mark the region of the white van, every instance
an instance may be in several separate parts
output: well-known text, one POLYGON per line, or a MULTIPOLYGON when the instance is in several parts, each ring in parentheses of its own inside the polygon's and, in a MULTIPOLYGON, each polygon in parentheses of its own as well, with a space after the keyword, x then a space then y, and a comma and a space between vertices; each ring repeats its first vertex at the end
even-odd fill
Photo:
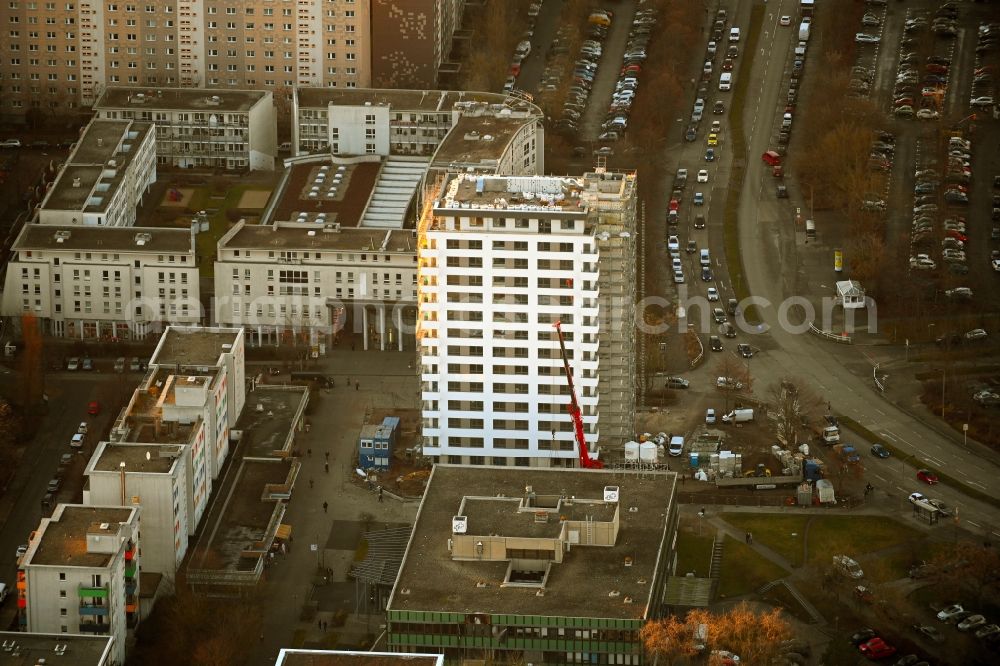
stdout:
POLYGON ((807 239, 812 240, 816 240, 816 233, 815 222, 811 219, 807 219, 805 223, 805 234, 807 239))
POLYGON ((711 263, 710 257, 710 253, 708 249, 701 249, 699 259, 701 267, 710 267, 711 263))
POLYGON ((739 42, 741 33, 740 28, 736 27, 732 27, 730 31, 729 36, 729 42, 739 42))
POLYGON ((725 72, 720 75, 719 83, 718 86, 720 91, 727 91, 731 90, 732 80, 732 72, 725 72))
POLYGON ((670 456, 678 456, 682 455, 684 447, 684 437, 675 435, 671 437, 668 450, 670 456))
POLYGON ((740 423, 753 421, 754 417, 754 410, 751 408, 746 408, 742 409, 736 409, 727 414, 722 416, 723 423, 740 423))

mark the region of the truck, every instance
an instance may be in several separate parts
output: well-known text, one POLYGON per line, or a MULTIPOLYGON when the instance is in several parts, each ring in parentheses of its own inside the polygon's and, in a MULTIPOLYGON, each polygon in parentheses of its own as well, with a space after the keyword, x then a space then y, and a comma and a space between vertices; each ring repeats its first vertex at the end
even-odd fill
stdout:
POLYGON ((840 439, 839 427, 832 425, 824 428, 821 435, 822 440, 826 445, 839 443, 840 439))
POLYGON ((799 27, 799 32, 798 37, 799 41, 806 42, 809 40, 810 33, 811 19, 805 17, 802 21, 799 27))
POLYGON ((854 447, 846 444, 836 444, 833 448, 842 461, 850 463, 855 463, 860 462, 860 456, 854 447))
POLYGON ((741 423, 753 421, 754 417, 754 410, 751 408, 743 408, 741 409, 735 409, 722 417, 723 423, 741 423))
POLYGON ((835 504, 836 501, 833 484, 829 481, 824 479, 816 480, 816 490, 819 501, 823 504, 835 504))
POLYGON ((800 12, 803 17, 810 17, 813 15, 815 4, 815 0, 800 0, 800 12))

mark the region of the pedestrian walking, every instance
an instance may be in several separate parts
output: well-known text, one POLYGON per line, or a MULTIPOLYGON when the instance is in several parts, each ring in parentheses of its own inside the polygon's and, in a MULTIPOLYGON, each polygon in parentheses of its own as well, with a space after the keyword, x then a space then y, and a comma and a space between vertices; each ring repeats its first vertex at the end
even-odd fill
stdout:
POLYGON ((360 390, 359 389, 359 382, 356 381, 355 384, 356 391, 360 390))
POLYGON ((308 457, 311 457, 312 455, 312 451, 310 447, 309 449, 308 447, 307 452, 308 457))
POLYGON ((323 630, 323 621, 320 619, 318 619, 317 625, 319 629, 323 630))
POLYGON ((750 544, 750 533, 748 530, 745 534, 745 542, 746 544, 750 544))
POLYGON ((323 507, 324 513, 327 513, 328 511, 328 504, 325 500, 323 503, 323 507))
POLYGON ((314 481, 311 477, 309 480, 309 485, 311 490, 314 486, 314 481))
POLYGON ((329 462, 326 462, 324 463, 325 471, 328 475, 329 471, 329 462))
POLYGON ((355 351, 355 344, 353 341, 351 344, 351 350, 354 351, 355 351))
POLYGON ((748 532, 748 539, 750 540, 747 542, 751 545, 753 545, 753 537, 752 532, 748 532))
POLYGON ((329 452, 325 452, 325 458, 328 463, 329 460, 329 456, 330 456, 329 452))
POLYGON ((383 500, 383 490, 381 486, 379 486, 378 491, 378 502, 382 502, 383 500))

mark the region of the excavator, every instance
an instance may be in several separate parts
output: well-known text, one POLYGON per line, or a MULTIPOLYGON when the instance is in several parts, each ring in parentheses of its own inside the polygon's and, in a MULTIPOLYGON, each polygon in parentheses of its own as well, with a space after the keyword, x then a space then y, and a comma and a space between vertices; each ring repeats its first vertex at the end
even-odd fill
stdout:
POLYGON ((568 411, 573 422, 574 432, 579 451, 580 467, 587 469, 600 469, 604 467, 603 462, 595 458, 591 458, 584 436, 584 430, 581 412, 576 393, 571 370, 567 355, 564 337, 561 328, 561 321, 556 321, 553 325, 557 332, 565 372, 570 391, 570 402, 568 406, 568 411))

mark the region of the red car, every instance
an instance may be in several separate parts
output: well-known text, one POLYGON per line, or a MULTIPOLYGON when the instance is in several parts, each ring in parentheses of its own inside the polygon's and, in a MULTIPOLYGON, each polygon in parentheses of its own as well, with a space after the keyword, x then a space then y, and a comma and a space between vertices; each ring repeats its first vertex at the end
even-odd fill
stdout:
POLYGON ((925 469, 921 469, 916 473, 917 478, 923 482, 929 485, 933 485, 938 484, 939 480, 937 475, 930 471, 925 469))
POLYGON ((98 415, 100 412, 100 406, 97 401, 93 401, 89 403, 87 411, 89 415, 98 415))
POLYGON ((891 656, 896 653, 897 649, 895 647, 888 644, 880 637, 875 637, 863 643, 858 646, 861 653, 868 658, 873 660, 882 659, 891 656))
POLYGON ((669 209, 672 211, 677 211, 679 208, 679 201, 676 199, 671 199, 669 203, 669 209))
POLYGON ((949 230, 945 232, 945 236, 958 240, 964 243, 968 241, 968 237, 956 230, 949 230))

